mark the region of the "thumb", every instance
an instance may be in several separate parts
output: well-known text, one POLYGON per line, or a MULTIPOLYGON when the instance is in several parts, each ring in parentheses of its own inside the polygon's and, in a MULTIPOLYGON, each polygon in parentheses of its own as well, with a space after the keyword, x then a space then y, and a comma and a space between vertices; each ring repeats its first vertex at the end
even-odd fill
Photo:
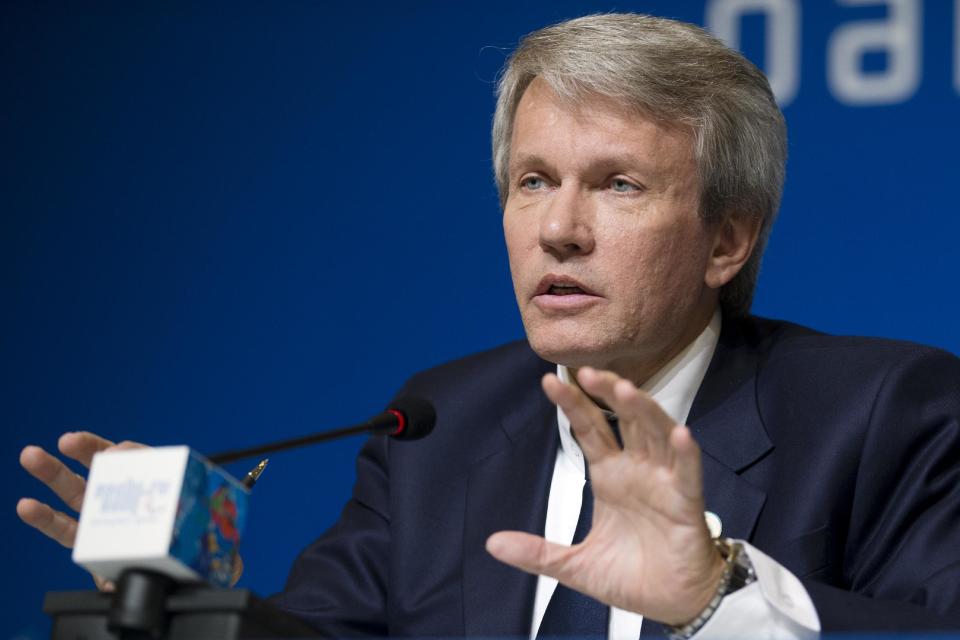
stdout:
POLYGON ((549 542, 542 537, 523 532, 511 531, 503 531, 491 535, 486 542, 486 550, 498 560, 532 574, 544 575, 563 580, 563 569, 572 553, 572 547, 549 542))

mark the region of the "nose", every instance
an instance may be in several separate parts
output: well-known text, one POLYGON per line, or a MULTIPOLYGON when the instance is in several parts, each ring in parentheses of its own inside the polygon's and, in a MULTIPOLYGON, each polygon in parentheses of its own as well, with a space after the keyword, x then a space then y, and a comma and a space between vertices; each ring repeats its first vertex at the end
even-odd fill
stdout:
POLYGON ((594 236, 592 226, 592 216, 588 197, 573 185, 563 184, 555 193, 551 199, 540 220, 539 243, 543 250, 553 255, 559 260, 568 259, 575 256, 588 254, 594 250, 594 236))

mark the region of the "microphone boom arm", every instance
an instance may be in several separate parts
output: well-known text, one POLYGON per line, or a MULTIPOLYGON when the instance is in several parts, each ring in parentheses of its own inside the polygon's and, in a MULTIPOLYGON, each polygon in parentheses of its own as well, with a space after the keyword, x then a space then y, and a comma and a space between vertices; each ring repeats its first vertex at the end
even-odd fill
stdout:
POLYGON ((299 447, 367 432, 378 434, 391 435, 399 432, 405 427, 406 419, 401 412, 391 409, 362 424, 340 428, 332 430, 247 448, 233 450, 209 456, 209 460, 215 464, 221 465, 245 458, 299 447))

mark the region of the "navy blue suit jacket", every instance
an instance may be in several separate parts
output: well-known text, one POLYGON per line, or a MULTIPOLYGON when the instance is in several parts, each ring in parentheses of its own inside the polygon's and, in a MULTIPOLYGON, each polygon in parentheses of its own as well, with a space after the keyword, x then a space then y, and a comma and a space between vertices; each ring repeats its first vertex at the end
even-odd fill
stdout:
MULTIPOLYGON (((913 344, 873 339, 826 336, 792 324, 750 318, 725 321, 720 342, 687 421, 702 448, 706 507, 721 517, 725 535, 749 540, 802 579, 817 608, 824 630, 960 628, 960 360, 944 352, 913 344)), ((480 636, 525 636, 529 631, 536 578, 494 561, 483 548, 489 534, 506 529, 543 533, 548 492, 558 443, 556 411, 540 390, 540 376, 554 369, 521 341, 413 376, 401 393, 429 397, 437 407, 438 423, 432 436, 412 443, 372 437, 360 453, 354 494, 336 525, 301 554, 277 603, 329 635, 480 636)))

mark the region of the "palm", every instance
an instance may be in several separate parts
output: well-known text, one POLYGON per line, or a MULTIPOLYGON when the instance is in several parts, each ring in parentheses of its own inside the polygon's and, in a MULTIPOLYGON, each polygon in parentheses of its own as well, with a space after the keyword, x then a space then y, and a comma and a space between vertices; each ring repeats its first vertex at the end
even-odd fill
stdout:
POLYGON ((496 534, 488 546, 495 556, 526 571, 546 574, 605 603, 667 622, 680 623, 692 618, 706 604, 721 567, 704 522, 699 451, 685 428, 674 424, 653 401, 608 373, 585 372, 580 382, 619 413, 625 449, 620 450, 598 409, 578 390, 554 380, 545 380, 545 390, 568 416, 589 463, 594 504, 591 532, 582 543, 571 547, 551 544, 541 538, 513 532, 496 534))
POLYGON ((604 602, 629 610, 659 609, 669 604, 676 587, 671 578, 685 576, 693 567, 686 567, 691 550, 704 545, 702 501, 689 498, 678 491, 673 473, 648 460, 626 452, 591 467, 594 508, 593 524, 589 535, 574 551, 585 573, 584 582, 585 590, 604 602))

